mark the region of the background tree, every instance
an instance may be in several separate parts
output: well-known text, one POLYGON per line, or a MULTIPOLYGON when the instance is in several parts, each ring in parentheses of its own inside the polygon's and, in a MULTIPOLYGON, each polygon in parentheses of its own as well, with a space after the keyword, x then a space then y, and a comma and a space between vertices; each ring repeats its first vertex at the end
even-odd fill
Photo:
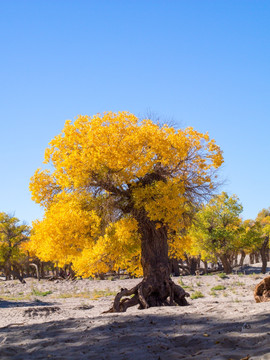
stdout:
MULTIPOLYGON (((127 254, 124 265, 140 257, 143 274, 143 281, 131 290, 125 289, 116 296, 112 311, 124 311, 130 306, 138 304, 143 308, 159 305, 177 304, 186 305, 185 291, 171 281, 168 257, 168 244, 181 236, 181 232, 188 222, 189 216, 202 198, 210 194, 214 186, 214 172, 224 162, 220 149, 208 135, 199 133, 191 128, 176 130, 166 125, 161 126, 147 119, 141 121, 131 113, 110 113, 99 114, 92 117, 81 116, 73 123, 67 121, 61 134, 53 139, 45 154, 45 163, 51 163, 52 171, 38 169, 31 180, 30 188, 32 192, 33 199, 45 208, 45 218, 34 228, 35 244, 49 246, 39 229, 47 222, 54 221, 53 227, 57 233, 59 255, 69 256, 65 261, 72 261, 78 274, 89 276, 99 268, 106 267, 111 262, 119 266, 127 254), (75 231, 75 220, 66 221, 64 227, 59 222, 54 207, 62 209, 61 216, 69 218, 70 201, 76 203, 82 212, 77 223, 79 231, 75 231), (104 220, 103 211, 107 206, 110 210, 112 221, 104 220), (140 248, 140 253, 130 258, 130 254, 140 248), (121 298, 134 294, 133 298, 121 298)), ((53 233, 49 240, 55 244, 53 233)))
POLYGON ((262 228, 260 223, 251 219, 244 220, 241 226, 242 227, 242 231, 239 238, 239 247, 241 255, 240 264, 240 266, 243 266, 244 256, 245 258, 246 253, 253 254, 259 251, 261 247, 262 241, 262 228))
POLYGON ((191 229, 190 234, 193 240, 193 252, 201 255, 203 260, 209 260, 216 261, 220 258, 225 272, 230 274, 232 271, 231 256, 239 247, 238 241, 241 231, 241 220, 239 216, 242 211, 242 206, 239 202, 239 199, 234 195, 230 197, 227 193, 223 192, 221 194, 212 198, 196 215, 194 224, 191 229))
POLYGON ((270 223, 270 208, 266 209, 261 210, 257 216, 256 221, 260 225, 261 229, 261 245, 259 250, 261 255, 262 263, 262 273, 264 273, 265 274, 267 266, 267 253, 269 249, 269 243, 270 223))
POLYGON ((0 215, 0 262, 1 266, 4 271, 6 279, 10 279, 11 275, 18 278, 21 281, 23 281, 22 275, 20 274, 19 267, 20 262, 25 258, 25 254, 22 250, 22 244, 29 240, 29 236, 30 228, 24 224, 20 224, 18 219, 3 212, 1 212, 0 215))

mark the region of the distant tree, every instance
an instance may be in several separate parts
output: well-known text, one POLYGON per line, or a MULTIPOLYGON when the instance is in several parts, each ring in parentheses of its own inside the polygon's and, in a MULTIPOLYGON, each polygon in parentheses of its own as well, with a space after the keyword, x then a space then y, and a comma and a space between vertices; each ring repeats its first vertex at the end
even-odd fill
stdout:
POLYGON ((262 239, 260 248, 259 250, 261 255, 262 261, 262 273, 266 274, 267 262, 267 252, 269 249, 269 244, 270 224, 270 208, 266 209, 264 209, 260 211, 258 215, 257 214, 256 222, 260 224, 261 230, 261 239, 262 239))
POLYGON ((241 255, 240 265, 242 266, 243 265, 243 261, 246 254, 247 253, 252 254, 256 252, 260 249, 262 241, 262 229, 260 223, 251 219, 246 219, 248 220, 243 221, 241 225, 242 231, 238 239, 238 247, 240 251, 241 255))
POLYGON ((11 274, 16 277, 21 281, 23 281, 22 277, 19 271, 19 264, 22 259, 25 255, 21 248, 24 243, 29 240, 29 235, 30 229, 27 225, 21 224, 17 218, 9 215, 1 211, 0 216, 0 264, 5 274, 6 279, 10 279, 11 274))
POLYGON ((241 230, 241 220, 239 216, 242 211, 242 206, 239 202, 239 199, 234 195, 230 197, 226 192, 222 192, 222 194, 215 196, 198 212, 195 218, 195 221, 190 231, 190 235, 193 240, 193 252, 201 255, 203 260, 209 260, 216 261, 220 258, 225 272, 230 274, 232 271, 231 256, 237 249, 239 245, 238 240, 241 230))
POLYGON ((47 259, 57 258, 59 262, 71 262, 78 275, 87 276, 112 268, 127 267, 136 273, 140 260, 144 280, 132 290, 125 289, 116 296, 112 311, 125 311, 128 307, 138 304, 143 308, 159 305, 177 304, 186 305, 186 292, 171 280, 168 253, 169 245, 173 250, 173 243, 177 242, 181 244, 181 232, 189 220, 189 215, 202 199, 211 193, 215 183, 215 170, 222 164, 223 160, 220 149, 208 135, 199 133, 193 129, 177 130, 166 125, 161 126, 147 119, 141 121, 135 116, 129 113, 110 113, 99 114, 92 117, 81 116, 72 124, 69 120, 65 125, 63 131, 51 141, 45 155, 45 163, 51 162, 51 171, 38 169, 31 181, 30 187, 33 199, 45 208, 45 215, 43 220, 34 224, 33 245, 42 257, 47 259), (135 294, 130 298, 120 298, 135 294))

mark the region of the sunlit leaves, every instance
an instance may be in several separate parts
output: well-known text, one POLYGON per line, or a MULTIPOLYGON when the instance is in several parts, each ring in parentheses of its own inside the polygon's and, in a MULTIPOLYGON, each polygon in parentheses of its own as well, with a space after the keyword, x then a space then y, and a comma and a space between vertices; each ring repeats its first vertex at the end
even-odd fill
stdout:
POLYGON ((141 120, 129 112, 108 113, 91 116, 79 116, 74 123, 67 121, 62 132, 51 141, 45 153, 45 162, 48 168, 44 170, 37 170, 31 180, 30 187, 33 199, 46 208, 43 221, 34 223, 34 227, 31 245, 33 251, 44 260, 54 260, 61 264, 72 262, 78 274, 88 276, 95 273, 124 268, 133 273, 139 274, 141 270, 140 263, 140 237, 134 215, 143 211, 156 227, 165 226, 168 231, 171 251, 176 254, 178 245, 186 243, 181 231, 187 223, 183 221, 184 215, 190 212, 193 205, 201 200, 201 196, 208 195, 215 184, 214 171, 223 163, 222 152, 209 135, 200 133, 191 128, 177 130, 166 125, 161 126, 148 119, 141 120))
POLYGON ((1 211, 0 216, 0 262, 3 266, 8 262, 10 266, 13 262, 18 260, 23 257, 23 250, 22 248, 25 242, 29 241, 29 234, 30 228, 24 224, 20 224, 19 220, 15 217, 7 214, 1 211))
POLYGON ((241 234, 241 220, 240 215, 242 211, 242 206, 239 202, 239 199, 234 195, 230 197, 227 193, 224 192, 210 200, 209 203, 202 207, 196 216, 194 224, 191 229, 190 234, 193 241, 192 252, 195 254, 201 254, 202 259, 217 260, 218 256, 225 254, 230 254, 230 252, 235 251, 240 245, 238 241, 241 234))

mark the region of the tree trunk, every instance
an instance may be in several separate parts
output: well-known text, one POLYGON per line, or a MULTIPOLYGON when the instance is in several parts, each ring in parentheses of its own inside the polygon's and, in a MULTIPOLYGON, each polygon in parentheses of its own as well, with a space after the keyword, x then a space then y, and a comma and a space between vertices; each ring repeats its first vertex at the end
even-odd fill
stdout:
POLYGON ((261 271, 264 275, 266 273, 267 265, 267 255, 266 255, 269 243, 269 236, 266 236, 264 240, 263 244, 260 250, 262 261, 262 267, 261 271))
POLYGON ((172 258, 171 260, 170 258, 170 265, 171 269, 170 269, 171 271, 170 272, 175 276, 180 276, 180 271, 178 261, 176 258, 172 258))
POLYGON ((242 267, 244 263, 244 261, 246 254, 244 250, 241 250, 241 256, 240 260, 239 265, 242 267))
POLYGON ((260 262, 260 253, 259 252, 255 252, 255 262, 258 263, 260 262))
POLYGON ((237 266, 238 264, 238 255, 237 251, 234 255, 233 263, 234 261, 233 266, 237 266))
POLYGON ((139 230, 141 237, 141 262, 143 269, 143 281, 130 290, 126 289, 121 289, 121 292, 116 295, 113 307, 108 312, 124 312, 128 307, 139 304, 139 308, 144 309, 155 306, 174 305, 188 305, 185 297, 190 295, 183 289, 171 280, 168 253, 167 230, 165 226, 157 228, 155 223, 148 218, 144 213, 140 212, 135 214, 135 217, 138 222, 139 230), (121 301, 122 296, 129 296, 134 295, 131 299, 126 298, 121 301))
POLYGON ((208 274, 208 265, 207 261, 203 261, 205 272, 205 274, 208 274))
POLYGON ((221 261, 224 269, 224 271, 226 274, 230 274, 232 272, 232 268, 231 264, 228 259, 228 257, 225 253, 224 255, 221 255, 220 258, 221 261))
POLYGON ((12 272, 14 280, 16 278, 23 284, 25 284, 26 283, 24 279, 23 280, 23 276, 20 273, 19 266, 18 268, 17 264, 13 264, 13 267, 12 272))
POLYGON ((254 264, 255 262, 255 254, 254 253, 250 253, 249 257, 250 255, 250 264, 254 264))
POLYGON ((267 260, 268 261, 270 261, 270 249, 268 248, 266 252, 267 260))
POLYGON ((44 262, 41 261, 40 264, 40 276, 41 278, 45 278, 44 266, 44 262))
POLYGON ((197 268, 198 270, 198 258, 194 256, 190 257, 190 273, 191 275, 195 275, 196 273, 197 268))
POLYGON ((38 265, 34 263, 30 263, 29 266, 31 266, 35 268, 36 271, 36 275, 39 282, 40 280, 40 274, 39 270, 38 265))

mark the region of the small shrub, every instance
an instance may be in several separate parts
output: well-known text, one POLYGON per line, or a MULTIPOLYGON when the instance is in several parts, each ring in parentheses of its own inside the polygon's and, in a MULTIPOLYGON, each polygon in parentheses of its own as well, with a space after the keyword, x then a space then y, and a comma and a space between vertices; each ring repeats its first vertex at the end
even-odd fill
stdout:
POLYGON ((219 273, 218 276, 220 279, 226 279, 229 277, 224 273, 219 273))
POLYGON ((114 296, 118 293, 114 291, 111 291, 107 289, 108 290, 94 290, 92 294, 92 299, 94 300, 98 299, 102 297, 114 296))
POLYGON ((237 286, 244 286, 245 284, 245 283, 238 281, 236 281, 232 283, 232 285, 237 286))
POLYGON ((193 299, 203 298, 205 296, 199 291, 195 291, 195 292, 191 294, 190 298, 193 299))
POLYGON ((182 277, 180 277, 178 281, 179 285, 183 287, 184 285, 184 283, 182 277))
POLYGON ((211 291, 216 291, 225 290, 226 288, 226 287, 222 285, 218 285, 213 287, 212 286, 211 291))
POLYGON ((47 291, 43 292, 38 290, 38 289, 33 288, 32 290, 32 294, 35 296, 40 296, 44 297, 48 295, 52 294, 52 291, 47 291))

